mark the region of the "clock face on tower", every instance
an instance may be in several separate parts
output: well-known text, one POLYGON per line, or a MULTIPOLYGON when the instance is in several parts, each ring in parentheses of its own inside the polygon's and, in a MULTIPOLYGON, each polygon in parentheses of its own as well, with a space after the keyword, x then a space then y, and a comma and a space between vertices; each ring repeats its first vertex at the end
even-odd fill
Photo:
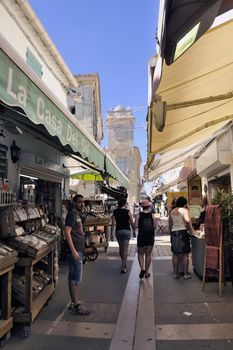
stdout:
POLYGON ((115 128, 115 136, 118 141, 125 141, 127 139, 128 135, 128 131, 129 130, 125 129, 125 126, 119 125, 118 124, 115 128))

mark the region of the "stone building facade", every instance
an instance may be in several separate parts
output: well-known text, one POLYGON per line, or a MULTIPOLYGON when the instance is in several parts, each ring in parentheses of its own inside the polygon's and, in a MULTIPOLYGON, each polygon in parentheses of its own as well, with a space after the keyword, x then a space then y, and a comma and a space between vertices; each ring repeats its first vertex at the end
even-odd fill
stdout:
MULTIPOLYGON (((100 82, 98 74, 88 74, 84 75, 76 75, 75 78, 77 82, 77 86, 69 90, 68 99, 68 105, 70 111, 80 123, 99 144, 103 138, 103 128, 101 110, 100 82)), ((74 180, 70 179, 70 189, 74 191, 83 194, 86 198, 96 194, 98 191, 98 187, 94 181, 74 180)), ((70 159, 69 162, 69 166, 71 170, 77 168, 77 161, 70 159)))
POLYGON ((131 110, 119 105, 112 110, 108 112, 106 122, 108 133, 108 145, 107 152, 113 160, 130 181, 130 186, 128 190, 128 200, 130 204, 137 202, 139 202, 140 198, 141 183, 140 178, 140 171, 141 159, 140 150, 134 146, 134 132, 135 118, 131 110))
POLYGON ((77 86, 70 89, 68 97, 68 105, 71 112, 81 124, 99 144, 103 138, 103 129, 101 111, 100 81, 98 74, 75 75, 75 78, 77 82, 77 86))

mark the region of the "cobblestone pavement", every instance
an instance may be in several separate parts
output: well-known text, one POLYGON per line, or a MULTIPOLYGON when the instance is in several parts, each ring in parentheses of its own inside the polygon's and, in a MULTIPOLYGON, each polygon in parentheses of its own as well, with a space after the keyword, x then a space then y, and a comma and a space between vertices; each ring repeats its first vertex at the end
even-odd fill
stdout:
MULTIPOLYGON (((168 235, 160 235, 155 237, 155 243, 152 254, 153 258, 160 257, 166 257, 171 256, 170 241, 170 236, 168 235)), ((99 250, 99 257, 97 258, 108 259, 115 259, 119 258, 119 249, 118 245, 116 241, 112 242, 109 242, 109 246, 106 253, 102 250, 99 250)), ((130 258, 134 258, 135 255, 137 251, 136 239, 132 239, 130 240, 128 256, 130 258)))
POLYGON ((155 244, 153 250, 153 257, 156 257, 171 256, 170 240, 170 236, 168 235, 161 236, 163 235, 159 236, 156 236, 155 240, 155 244))
MULTIPOLYGON (((109 242, 109 246, 106 253, 101 249, 100 248, 99 253, 98 260, 99 258, 106 259, 118 259, 119 257, 119 249, 117 241, 112 241, 114 242, 109 242)), ((129 248, 128 253, 128 257, 133 259, 136 253, 137 249, 136 243, 137 243, 135 238, 130 240, 129 248)))

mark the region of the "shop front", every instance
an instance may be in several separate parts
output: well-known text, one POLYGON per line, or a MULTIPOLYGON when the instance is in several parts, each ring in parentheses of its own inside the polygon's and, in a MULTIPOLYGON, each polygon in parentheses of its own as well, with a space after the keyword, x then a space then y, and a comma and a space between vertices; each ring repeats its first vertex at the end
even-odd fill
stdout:
POLYGON ((197 173, 204 179, 208 192, 209 202, 213 199, 216 193, 217 188, 221 189, 229 193, 233 189, 231 181, 232 175, 232 159, 233 154, 232 141, 232 125, 229 125, 223 134, 215 139, 204 152, 202 152, 198 159, 197 157, 196 163, 197 173))
MULTIPOLYGON (((196 207, 202 195, 207 194, 210 201, 214 196, 217 188, 221 188, 227 191, 232 191, 233 177, 232 138, 232 71, 230 62, 232 61, 232 41, 227 45, 232 34, 233 22, 230 14, 228 20, 221 18, 188 50, 171 65, 162 64, 160 78, 156 80, 156 71, 152 78, 158 84, 154 86, 154 91, 149 85, 150 104, 148 110, 148 149, 147 170, 152 176, 162 170, 161 160, 173 152, 181 151, 187 147, 193 147, 199 143, 204 143, 193 153, 196 171, 196 176, 187 179, 190 206, 196 207), (160 159, 160 165, 155 169, 160 159)), ((207 216, 209 225, 205 224, 205 235, 199 231, 200 237, 193 237, 192 248, 193 267, 200 276, 203 274, 204 258, 209 237, 217 232, 220 242, 221 240, 221 224, 217 226, 215 220, 217 216, 207 216)), ((222 249, 218 242, 217 246, 211 247, 211 259, 206 258, 207 266, 215 260, 220 266, 222 249)), ((215 271, 217 264, 211 264, 215 271)))
MULTIPOLYGON (((16 144, 22 151, 25 141, 25 135, 30 135, 59 152, 61 157, 65 155, 73 155, 86 162, 96 169, 116 178, 124 185, 128 186, 128 181, 125 177, 103 150, 81 126, 78 122, 60 102, 56 98, 40 79, 32 72, 21 58, 13 50, 2 38, 1 42, 0 59, 1 70, 0 79, 0 106, 1 118, 3 130, 7 136, 4 141, 9 140, 10 145, 14 140, 16 144)), ((49 161, 49 153, 45 150, 41 156, 45 161, 49 161)), ((41 150, 37 149, 35 154, 40 156, 41 150)), ((57 161, 53 163, 57 164, 57 161)))
MULTIPOLYGON (((225 131, 225 132, 210 143, 206 148, 199 156, 196 161, 196 169, 203 182, 202 187, 210 205, 218 190, 222 190, 229 194, 232 190, 231 178, 232 160, 232 155, 233 151, 232 146, 232 126, 230 125, 225 131)), ((205 236, 202 231, 199 231, 200 234, 192 238, 192 252, 193 266, 198 275, 202 277, 203 271, 206 242, 205 236)), ((207 270, 207 274, 206 277, 212 277, 217 275, 211 270, 207 270)), ((225 263, 225 276, 227 277, 229 274, 227 263, 225 263)), ((223 244, 224 254, 224 260, 227 261, 226 251, 223 244)), ((210 264, 211 259, 207 258, 207 264, 210 264)))
MULTIPOLYGON (((63 165, 64 163, 58 165, 54 163, 46 161, 44 158, 29 152, 23 152, 21 155, 19 165, 19 188, 18 197, 21 202, 24 203, 44 205, 50 222, 53 224, 60 224, 61 212, 62 199, 68 197, 67 188, 69 175, 69 171, 63 165)), ((60 154, 60 160, 66 160, 60 154)), ((50 153, 52 153, 52 148, 50 153)))
POLYGON ((67 166, 67 157, 73 157, 98 171, 118 179, 124 185, 128 186, 128 181, 117 167, 94 140, 81 126, 43 81, 35 74, 5 39, 1 35, 0 47, 0 150, 0 249, 12 249, 13 255, 20 258, 11 260, 12 266, 16 263, 14 270, 14 278, 8 288, 13 290, 13 308, 9 307, 12 311, 8 321, 11 329, 13 322, 23 324, 23 336, 27 336, 30 332, 30 325, 46 302, 53 294, 58 278, 59 239, 62 233, 59 226, 61 217, 62 199, 68 197, 69 189, 69 170, 67 166))

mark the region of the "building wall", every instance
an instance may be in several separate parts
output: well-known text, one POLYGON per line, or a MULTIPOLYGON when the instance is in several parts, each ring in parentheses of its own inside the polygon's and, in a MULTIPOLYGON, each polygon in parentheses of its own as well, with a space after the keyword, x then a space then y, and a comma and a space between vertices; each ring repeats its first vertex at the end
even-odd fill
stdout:
POLYGON ((135 175, 134 179, 133 179, 135 183, 134 186, 135 190, 134 199, 134 203, 138 203, 140 201, 141 197, 142 184, 142 180, 140 174, 140 168, 142 160, 141 158, 140 151, 138 147, 134 147, 134 151, 135 163, 134 162, 135 167, 134 172, 135 170, 135 175))
MULTIPOLYGON (((98 74, 89 74, 87 75, 79 75, 75 76, 78 85, 75 87, 73 87, 68 96, 68 105, 69 109, 79 122, 99 144, 103 137, 103 131, 101 109, 100 82, 98 74)), ((72 190, 82 194, 86 197, 90 197, 97 193, 98 189, 96 184, 92 181, 76 181, 76 182, 71 179, 70 182, 70 187, 72 190)), ((68 163, 71 167, 77 166, 77 162, 71 159, 70 159, 68 163)))
POLYGON ((0 32, 1 34, 17 52, 26 63, 27 61, 27 50, 30 50, 42 66, 42 73, 41 79, 63 104, 67 107, 67 90, 63 87, 69 85, 69 84, 64 74, 60 70, 55 60, 45 49, 45 47, 39 36, 35 31, 30 23, 20 8, 15 1, 10 0, 0 2, 0 32))
POLYGON ((96 100, 96 86, 94 82, 79 81, 77 88, 72 88, 72 92, 68 96, 68 107, 71 112, 85 129, 89 132, 91 136, 92 136, 99 144, 103 136, 102 123, 102 118, 101 113, 99 109, 99 106, 96 100))
POLYGON ((90 198, 96 194, 97 194, 97 187, 98 187, 94 182, 94 181, 73 180, 71 178, 70 183, 70 189, 74 191, 79 194, 81 194, 86 198, 90 198))
POLYGON ((100 80, 98 74, 94 73, 92 74, 80 75, 76 75, 75 78, 78 84, 75 90, 77 91, 75 98, 75 109, 77 110, 75 114, 80 122, 82 122, 84 127, 85 127, 99 144, 103 138, 103 126, 101 110, 100 80))
MULTIPOLYGON (((61 64, 62 59, 59 54, 57 56, 53 56, 51 51, 42 39, 41 35, 43 34, 48 36, 44 28, 40 25, 41 31, 36 31, 33 26, 40 23, 38 19, 36 15, 34 15, 33 21, 28 19, 25 11, 31 9, 27 1, 18 4, 16 0, 2 0, 0 3, 0 39, 9 46, 14 53, 11 57, 20 57, 28 66, 33 74, 40 78, 41 80, 56 98, 67 108, 67 89, 71 82, 75 82, 73 75, 69 71, 64 62, 61 64)), ((2 128, 5 138, 1 136, 0 143, 8 146, 8 162, 7 164, 8 172, 7 176, 10 184, 10 190, 18 194, 21 166, 36 168, 41 173, 48 173, 60 179, 63 179, 62 189, 64 194, 68 195, 69 191, 67 178, 68 180, 69 171, 62 165, 66 163, 66 157, 53 147, 49 146, 47 138, 42 136, 39 141, 38 137, 32 136, 30 131, 26 127, 21 131, 22 135, 14 130, 5 129, 4 124, 2 128), (13 140, 21 150, 20 159, 14 164, 11 159, 11 153, 10 148, 12 144, 13 140)), ((1 109, 0 114, 0 118, 3 110, 1 109)))

